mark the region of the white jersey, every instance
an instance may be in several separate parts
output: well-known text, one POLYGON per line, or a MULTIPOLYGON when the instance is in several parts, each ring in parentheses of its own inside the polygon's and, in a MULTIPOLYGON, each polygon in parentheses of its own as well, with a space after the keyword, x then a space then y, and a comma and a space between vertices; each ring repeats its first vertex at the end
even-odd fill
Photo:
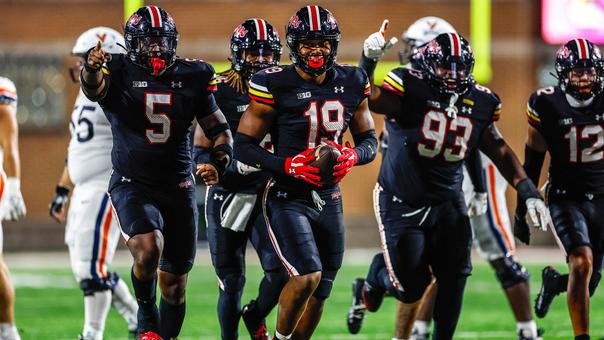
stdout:
POLYGON ((100 106, 96 103, 89 100, 80 89, 72 114, 70 125, 71 138, 68 149, 68 157, 67 164, 69 175, 72 181, 76 186, 85 183, 97 183, 105 187, 107 186, 112 166, 111 160, 112 136, 110 125, 100 106))

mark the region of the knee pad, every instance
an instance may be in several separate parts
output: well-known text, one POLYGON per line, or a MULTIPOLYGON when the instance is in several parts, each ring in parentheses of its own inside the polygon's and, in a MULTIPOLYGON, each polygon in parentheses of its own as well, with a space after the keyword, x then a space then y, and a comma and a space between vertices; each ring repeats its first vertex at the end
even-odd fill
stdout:
POLYGON ((523 282, 527 282, 529 279, 529 274, 523 266, 517 262, 512 258, 512 257, 508 256, 501 259, 494 260, 490 262, 496 272, 496 275, 501 284, 502 288, 505 289, 509 288, 519 283, 523 282))
POLYGON ((227 274, 223 278, 219 278, 220 288, 223 291, 228 294, 236 294, 242 291, 245 284, 245 278, 243 275, 231 274, 227 274))
POLYGON ((319 284, 313 293, 313 296, 318 299, 323 300, 327 299, 328 298, 333 287, 333 280, 329 279, 322 278, 319 284))
POLYGON ((84 296, 89 296, 93 295, 97 292, 108 290, 112 289, 115 285, 111 286, 107 280, 103 279, 85 279, 80 282, 80 287, 84 294, 84 296))
POLYGON ((601 272, 599 271, 594 271, 592 274, 589 284, 589 286, 590 298, 594 294, 597 287, 601 279, 601 272))

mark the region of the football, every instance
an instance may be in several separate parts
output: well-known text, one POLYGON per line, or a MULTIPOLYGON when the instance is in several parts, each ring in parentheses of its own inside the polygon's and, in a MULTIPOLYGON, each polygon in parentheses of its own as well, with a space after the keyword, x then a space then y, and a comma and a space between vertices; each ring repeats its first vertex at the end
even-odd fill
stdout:
POLYGON ((315 159, 310 165, 319 169, 321 178, 321 184, 326 185, 333 184, 334 182, 333 171, 334 173, 333 167, 337 164, 337 160, 341 154, 339 150, 335 147, 328 144, 323 143, 316 147, 314 151, 315 159))

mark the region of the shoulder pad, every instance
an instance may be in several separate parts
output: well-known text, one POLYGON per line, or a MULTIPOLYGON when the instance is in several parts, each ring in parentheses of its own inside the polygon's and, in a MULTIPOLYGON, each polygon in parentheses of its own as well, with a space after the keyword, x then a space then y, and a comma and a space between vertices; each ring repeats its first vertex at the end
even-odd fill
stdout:
POLYGON ((0 77, 0 104, 11 104, 17 102, 17 93, 16 88, 13 82, 9 79, 5 77, 0 77))

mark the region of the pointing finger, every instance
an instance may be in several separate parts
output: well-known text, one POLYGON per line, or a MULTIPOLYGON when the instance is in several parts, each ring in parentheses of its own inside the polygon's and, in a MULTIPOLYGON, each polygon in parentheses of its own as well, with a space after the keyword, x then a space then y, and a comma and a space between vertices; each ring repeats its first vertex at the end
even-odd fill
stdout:
POLYGON ((384 19, 384 20, 379 31, 382 35, 384 37, 389 24, 389 20, 388 19, 384 19))

